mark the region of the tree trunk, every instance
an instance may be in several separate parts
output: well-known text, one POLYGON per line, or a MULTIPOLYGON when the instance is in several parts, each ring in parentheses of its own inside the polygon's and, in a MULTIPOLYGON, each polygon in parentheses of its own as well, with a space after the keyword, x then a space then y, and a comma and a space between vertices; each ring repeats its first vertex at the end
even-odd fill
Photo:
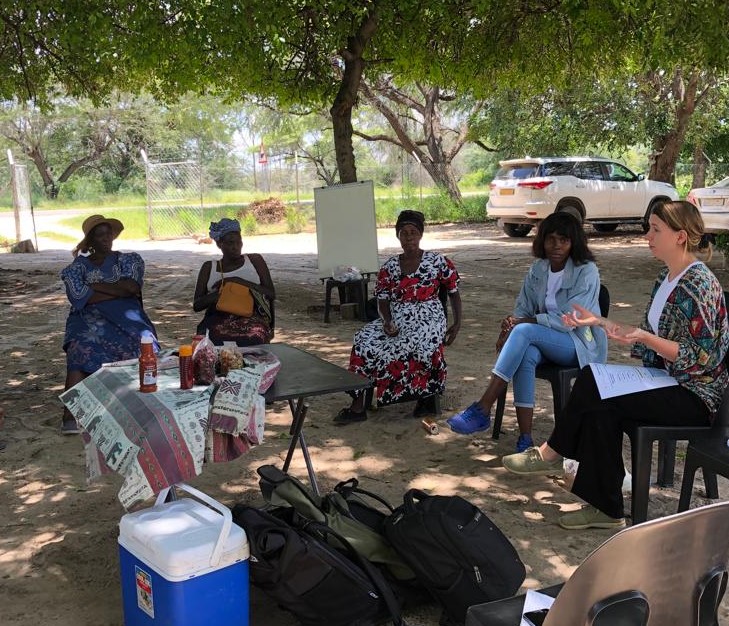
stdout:
POLYGON ((705 187, 706 183, 706 173, 709 162, 704 152, 704 148, 703 144, 697 144, 694 148, 693 154, 692 181, 692 188, 698 188, 705 187))
POLYGON ((433 162, 429 160, 425 160, 422 164, 424 168, 433 180, 438 188, 445 192, 454 203, 460 205, 462 201, 462 196, 452 166, 451 162, 433 162))
POLYGON ((425 140, 431 160, 422 164, 426 170, 439 188, 444 189, 454 203, 461 205, 462 197, 452 167, 452 158, 447 158, 444 143, 444 135, 439 106, 441 91, 439 87, 432 87, 424 91, 425 95, 424 124, 423 122, 425 140))
POLYGON ((363 56, 367 44, 376 31, 378 15, 376 9, 364 17, 356 35, 349 37, 347 47, 341 54, 344 61, 344 70, 339 89, 330 111, 332 119, 336 159, 341 183, 357 182, 357 178, 352 138, 353 131, 352 122, 352 110, 356 102, 365 62, 363 56))
POLYGON ((445 133, 442 122, 439 106, 441 91, 438 86, 428 87, 418 84, 418 91, 423 97, 422 101, 397 88, 389 78, 372 87, 365 81, 361 81, 361 92, 365 97, 386 119, 395 135, 369 135, 359 132, 355 133, 369 141, 387 141, 399 147, 417 159, 436 185, 447 194, 454 203, 459 204, 463 201, 453 168, 452 162, 465 143, 468 135, 468 122, 464 122, 450 148, 446 148, 445 133), (422 131, 422 136, 416 137, 414 132, 409 132, 400 115, 388 105, 385 99, 398 105, 405 106, 413 111, 412 119, 423 119, 415 125, 422 131))
POLYGON ((688 124, 695 109, 699 76, 697 72, 692 71, 686 80, 679 69, 675 75, 671 89, 675 108, 673 126, 668 132, 661 136, 656 137, 653 144, 653 158, 650 169, 649 178, 660 181, 672 183, 675 181, 675 169, 685 138, 688 124))
POLYGON ((59 189, 57 182, 54 177, 50 166, 47 162, 42 151, 39 146, 34 146, 29 149, 20 144, 26 154, 33 162, 42 179, 45 193, 49 199, 56 199, 58 195, 59 189))

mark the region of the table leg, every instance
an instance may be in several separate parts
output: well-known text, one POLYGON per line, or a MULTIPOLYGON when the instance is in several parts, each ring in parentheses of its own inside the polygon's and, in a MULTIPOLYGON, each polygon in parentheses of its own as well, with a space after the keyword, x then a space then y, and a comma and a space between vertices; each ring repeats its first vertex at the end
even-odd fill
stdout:
POLYGON ((290 429, 291 441, 283 467, 283 472, 287 473, 290 466, 297 443, 300 445, 312 489, 316 495, 320 495, 313 467, 303 432, 303 427, 308 407, 304 402, 304 398, 299 398, 294 405, 293 400, 289 400, 289 404, 293 417, 292 423, 290 429))
POLYGON ((318 496, 322 495, 319 490, 318 485, 309 453, 307 445, 305 440, 303 430, 299 436, 299 443, 304 457, 310 484, 314 493, 318 496))

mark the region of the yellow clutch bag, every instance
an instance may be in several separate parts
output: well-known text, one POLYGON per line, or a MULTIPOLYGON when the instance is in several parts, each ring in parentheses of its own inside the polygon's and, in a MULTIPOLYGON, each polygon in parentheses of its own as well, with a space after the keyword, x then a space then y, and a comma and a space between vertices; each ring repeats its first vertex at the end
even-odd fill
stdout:
POLYGON ((250 289, 246 286, 233 282, 227 282, 223 279, 220 287, 216 309, 220 311, 244 317, 249 317, 253 314, 254 306, 254 300, 250 289))

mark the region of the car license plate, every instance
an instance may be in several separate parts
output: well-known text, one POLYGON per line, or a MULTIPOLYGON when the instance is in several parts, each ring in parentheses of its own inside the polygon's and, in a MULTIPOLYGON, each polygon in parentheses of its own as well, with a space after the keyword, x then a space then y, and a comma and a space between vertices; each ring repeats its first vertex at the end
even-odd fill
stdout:
POLYGON ((514 195, 514 189, 512 188, 502 188, 500 191, 500 195, 514 195))
POLYGON ((703 205, 710 206, 720 206, 724 204, 724 198, 720 197, 713 198, 705 198, 701 201, 702 207, 703 205))

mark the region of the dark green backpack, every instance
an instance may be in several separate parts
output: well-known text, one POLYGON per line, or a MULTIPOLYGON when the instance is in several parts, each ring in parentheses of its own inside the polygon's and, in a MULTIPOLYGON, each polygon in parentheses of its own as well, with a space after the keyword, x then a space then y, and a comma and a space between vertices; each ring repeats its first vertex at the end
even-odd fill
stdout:
POLYGON ((415 585, 415 574, 397 553, 382 533, 385 520, 393 509, 386 500, 370 492, 360 489, 355 478, 339 483, 332 492, 321 496, 314 494, 301 482, 272 465, 258 467, 259 485, 266 501, 275 507, 291 507, 305 518, 327 526, 340 535, 365 559, 383 568, 398 582, 415 585), (376 506, 368 504, 367 499, 374 500, 387 510, 387 514, 376 506))

